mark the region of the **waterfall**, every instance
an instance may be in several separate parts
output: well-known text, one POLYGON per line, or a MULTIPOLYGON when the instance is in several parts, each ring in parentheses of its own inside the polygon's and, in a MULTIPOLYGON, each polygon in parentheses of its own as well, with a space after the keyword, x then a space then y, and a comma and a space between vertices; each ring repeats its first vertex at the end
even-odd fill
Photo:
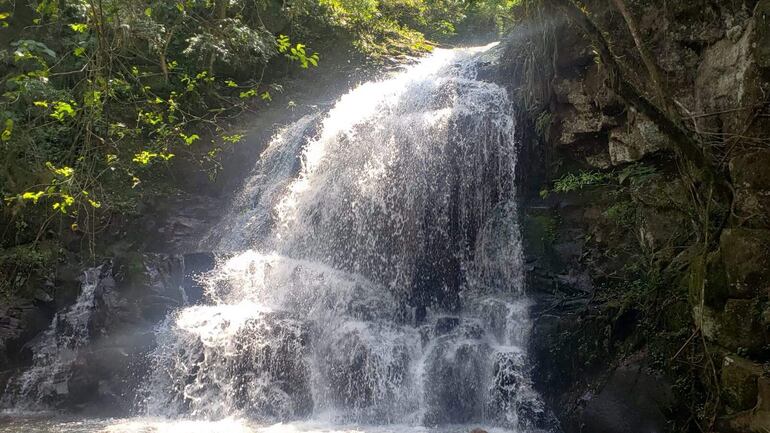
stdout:
POLYGON ((68 380, 72 373, 72 366, 77 362, 79 351, 89 343, 89 322, 94 306, 95 291, 98 285, 101 267, 87 269, 83 274, 80 293, 74 304, 68 308, 55 314, 49 327, 31 343, 30 348, 33 354, 32 366, 19 375, 12 378, 6 386, 0 407, 12 408, 16 411, 37 411, 47 408, 49 399, 57 395, 69 394, 68 380))
POLYGON ((157 329, 158 344, 143 394, 142 408, 149 416, 217 418, 244 417, 266 423, 313 418, 338 423, 439 425, 483 422, 525 431, 543 414, 542 404, 530 384, 525 346, 530 325, 523 288, 521 248, 516 210, 514 176, 516 160, 513 109, 504 88, 476 77, 477 55, 488 48, 436 50, 433 54, 387 79, 363 84, 342 97, 326 115, 309 115, 275 134, 215 235, 222 260, 203 280, 207 302, 176 311, 157 329))

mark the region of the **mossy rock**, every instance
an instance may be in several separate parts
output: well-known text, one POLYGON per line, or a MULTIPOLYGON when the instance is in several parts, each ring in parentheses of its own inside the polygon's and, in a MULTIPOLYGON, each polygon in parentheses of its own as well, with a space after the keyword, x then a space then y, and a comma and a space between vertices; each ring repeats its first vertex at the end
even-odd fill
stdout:
POLYGON ((710 307, 721 309, 729 296, 729 287, 726 274, 722 260, 721 253, 717 251, 708 255, 705 261, 701 255, 694 257, 691 262, 688 282, 690 298, 690 302, 694 305, 700 304, 702 295, 704 304, 710 307))
POLYGON ((117 279, 124 285, 133 286, 142 286, 149 283, 149 277, 147 273, 147 269, 145 263, 146 255, 139 253, 126 253, 115 258, 114 263, 114 267, 117 279))
POLYGON ((36 292, 42 289, 45 281, 52 278, 58 261, 62 245, 56 242, 44 241, 44 242, 24 244, 5 249, 0 249, 0 296, 26 298, 33 298, 36 292))
POLYGON ((542 259, 548 263, 553 263, 556 259, 554 254, 553 247, 558 235, 559 220, 548 210, 528 210, 523 219, 522 230, 525 251, 529 254, 542 259))
POLYGON ((731 411, 740 411, 754 408, 757 403, 758 397, 758 380, 763 374, 763 370, 762 366, 743 358, 733 355, 729 355, 724 358, 721 371, 720 386, 725 403, 731 411))
POLYGON ((731 178, 735 187, 740 188, 748 188, 754 190, 770 191, 770 150, 760 150, 756 151, 743 153, 732 159, 729 165, 731 178))
POLYGON ((740 225, 744 227, 763 228, 770 226, 770 151, 766 150, 744 152, 730 161, 730 172, 735 190, 734 207, 735 225, 740 225))
POLYGON ((719 326, 716 340, 721 346, 735 351, 742 350, 753 352, 761 350, 767 345, 768 341, 767 329, 761 324, 761 302, 757 300, 729 299, 725 304, 724 312, 719 319, 719 326))
POLYGON ((726 229, 720 239, 720 248, 729 286, 729 295, 733 298, 749 299, 767 292, 770 287, 770 230, 748 229, 726 229))

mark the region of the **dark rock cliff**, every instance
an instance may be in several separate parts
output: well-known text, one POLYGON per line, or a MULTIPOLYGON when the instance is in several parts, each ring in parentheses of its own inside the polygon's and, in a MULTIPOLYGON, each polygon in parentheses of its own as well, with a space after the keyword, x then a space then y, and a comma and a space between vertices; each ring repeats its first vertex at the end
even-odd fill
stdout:
MULTIPOLYGON (((522 144, 520 177, 524 196, 523 216, 529 290, 536 299, 534 332, 531 343, 538 386, 558 415, 566 432, 630 432, 685 431, 764 432, 770 427, 770 309, 770 202, 770 119, 767 93, 770 87, 770 1, 699 1, 677 2, 629 0, 636 29, 661 70, 672 109, 696 138, 716 173, 712 182, 682 159, 675 142, 659 124, 612 90, 617 77, 599 61, 589 38, 557 9, 541 8, 517 28, 506 43, 501 79, 509 83, 519 106, 519 132, 522 144)), ((656 98, 639 51, 621 14, 608 2, 586 1, 586 9, 608 39, 628 78, 652 101, 656 98)))

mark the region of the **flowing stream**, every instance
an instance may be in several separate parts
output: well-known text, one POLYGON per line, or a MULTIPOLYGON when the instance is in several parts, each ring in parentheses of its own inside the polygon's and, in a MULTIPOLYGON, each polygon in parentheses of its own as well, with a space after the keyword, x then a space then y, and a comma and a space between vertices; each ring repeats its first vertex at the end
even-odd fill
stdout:
POLYGON ((535 432, 546 417, 541 400, 531 387, 526 347, 530 324, 523 289, 521 248, 515 201, 515 149, 513 109, 504 88, 477 78, 478 56, 490 47, 434 51, 432 55, 386 79, 363 84, 342 97, 329 112, 305 117, 276 133, 219 227, 209 239, 221 257, 215 269, 201 279, 206 291, 204 302, 174 311, 156 330, 157 348, 150 354, 151 366, 138 397, 137 418, 117 420, 15 420, 0 431, 117 432, 365 432, 450 431, 465 432, 482 425, 491 431, 535 432))

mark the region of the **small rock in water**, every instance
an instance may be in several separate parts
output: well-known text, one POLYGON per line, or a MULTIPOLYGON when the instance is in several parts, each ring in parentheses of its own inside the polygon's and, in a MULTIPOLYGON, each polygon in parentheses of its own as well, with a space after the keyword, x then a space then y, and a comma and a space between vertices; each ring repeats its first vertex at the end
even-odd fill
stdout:
POLYGON ((469 432, 471 433, 488 433, 487 431, 480 428, 474 428, 474 429, 469 432))

